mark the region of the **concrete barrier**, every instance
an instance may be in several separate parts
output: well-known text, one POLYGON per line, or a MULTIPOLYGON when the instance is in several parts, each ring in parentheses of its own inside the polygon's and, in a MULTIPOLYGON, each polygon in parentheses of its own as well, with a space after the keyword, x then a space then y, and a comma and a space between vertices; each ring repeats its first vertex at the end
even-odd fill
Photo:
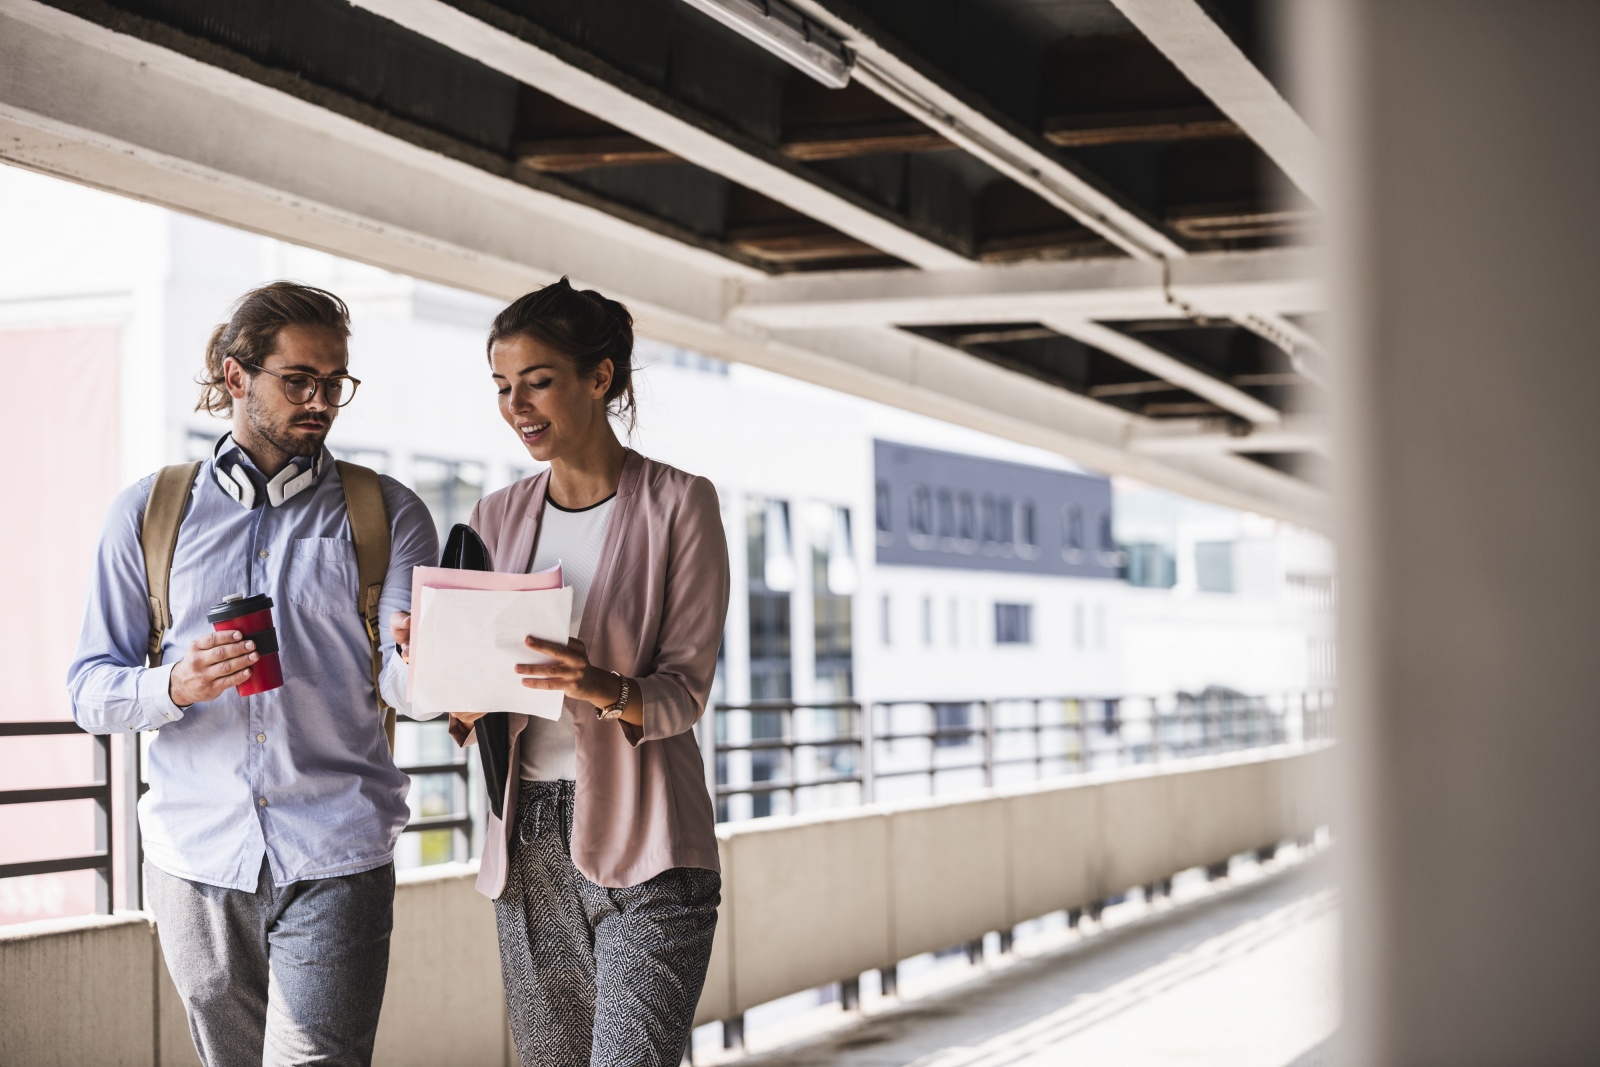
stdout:
MULTIPOLYGON (((1057 910, 1089 906, 1111 895, 1246 851, 1298 838, 1327 822, 1332 753, 1327 748, 1279 749, 1043 783, 962 797, 719 826, 724 882, 718 934, 696 1021, 731 1018, 761 1003, 964 942, 1057 910)), ((0 927, 0 1064, 10 1067, 110 1065, 184 1067, 198 1062, 148 914, 129 913, 0 927)), ((385 1067, 448 1063, 461 1067, 509 1067, 516 1062, 506 1026, 492 906, 472 889, 476 865, 453 864, 406 872, 398 880, 391 964, 374 1062, 385 1067)))
POLYGON ((39 921, 0 928, 0 1063, 10 1067, 152 1067, 156 1053, 156 973, 153 931, 148 915, 136 914, 39 921))

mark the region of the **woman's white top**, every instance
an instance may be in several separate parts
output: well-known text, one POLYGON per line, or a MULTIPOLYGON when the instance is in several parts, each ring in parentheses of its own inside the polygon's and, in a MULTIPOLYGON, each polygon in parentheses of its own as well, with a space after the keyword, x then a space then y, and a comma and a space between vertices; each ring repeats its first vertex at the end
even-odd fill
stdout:
MULTIPOLYGON (((561 564, 564 584, 573 588, 571 636, 578 635, 587 594, 595 574, 615 499, 614 495, 599 503, 580 510, 565 509, 547 497, 531 571, 536 572, 561 564)), ((520 777, 525 781, 575 780, 576 766, 574 725, 569 711, 564 708, 559 721, 532 717, 520 737, 520 777)))

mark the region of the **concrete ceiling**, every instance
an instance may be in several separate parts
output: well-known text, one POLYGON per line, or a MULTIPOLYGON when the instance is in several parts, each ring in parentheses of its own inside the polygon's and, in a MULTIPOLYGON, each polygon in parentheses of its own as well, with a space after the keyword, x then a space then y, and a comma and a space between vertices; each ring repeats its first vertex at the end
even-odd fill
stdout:
POLYGON ((437 281, 507 298, 566 273, 630 303, 651 335, 1052 449, 1107 471, 1311 525, 1324 524, 1322 350, 1312 330, 1322 302, 1307 238, 1321 194, 1316 139, 1279 90, 1268 30, 1255 3, 1148 0, 791 0, 796 9, 844 42, 855 64, 847 88, 826 88, 682 0, 0 0, 0 159, 437 281))

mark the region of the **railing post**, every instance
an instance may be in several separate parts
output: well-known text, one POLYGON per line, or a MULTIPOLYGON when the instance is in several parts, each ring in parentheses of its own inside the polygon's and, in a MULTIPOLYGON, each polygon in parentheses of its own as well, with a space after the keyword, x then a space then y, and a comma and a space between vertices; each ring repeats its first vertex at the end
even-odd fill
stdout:
POLYGON ((993 788, 995 784, 996 704, 995 700, 984 700, 981 705, 983 709, 983 771, 985 788, 993 788))
POLYGON ((121 859, 125 901, 126 907, 136 910, 143 909, 142 852, 142 839, 138 821, 137 805, 142 777, 142 746, 140 733, 132 732, 122 737, 122 770, 121 795, 113 809, 121 824, 124 846, 121 859))
POLYGON ((96 801, 96 814, 94 822, 96 850, 104 853, 105 861, 97 879, 96 910, 103 914, 110 914, 114 909, 115 862, 113 854, 113 817, 114 809, 112 780, 111 737, 108 733, 93 736, 93 780, 104 785, 104 791, 96 801))
POLYGON ((871 701, 863 700, 858 705, 857 711, 858 719, 859 753, 858 757, 861 780, 862 803, 867 804, 875 803, 875 745, 874 706, 871 701))

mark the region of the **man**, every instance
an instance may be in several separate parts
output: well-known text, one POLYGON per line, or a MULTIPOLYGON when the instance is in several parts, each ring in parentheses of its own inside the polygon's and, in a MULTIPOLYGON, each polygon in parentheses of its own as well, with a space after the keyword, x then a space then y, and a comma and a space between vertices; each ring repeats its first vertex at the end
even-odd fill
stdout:
MULTIPOLYGON (((408 818, 407 781, 392 761, 374 688, 373 651, 358 604, 357 558, 340 470, 323 446, 333 420, 360 383, 348 376, 348 311, 339 297, 314 288, 281 281, 246 293, 209 341, 200 407, 231 418, 232 426, 189 486, 172 557, 168 599, 171 624, 161 636, 160 666, 144 666, 153 615, 141 536, 154 475, 125 490, 113 504, 102 535, 78 652, 68 676, 76 720, 91 733, 153 731, 146 772, 150 788, 139 804, 148 891, 167 965, 182 998, 199 1055, 207 1067, 272 1064, 369 1064, 386 978, 394 895, 393 846, 408 818), (283 686, 247 696, 237 691, 267 651, 238 631, 213 632, 206 611, 233 594, 270 596, 283 686)), ((412 566, 437 561, 437 537, 425 505, 396 481, 380 480, 392 545, 377 618, 409 605, 412 566)), ((383 654, 383 686, 402 692, 404 666, 390 647, 383 654)))

